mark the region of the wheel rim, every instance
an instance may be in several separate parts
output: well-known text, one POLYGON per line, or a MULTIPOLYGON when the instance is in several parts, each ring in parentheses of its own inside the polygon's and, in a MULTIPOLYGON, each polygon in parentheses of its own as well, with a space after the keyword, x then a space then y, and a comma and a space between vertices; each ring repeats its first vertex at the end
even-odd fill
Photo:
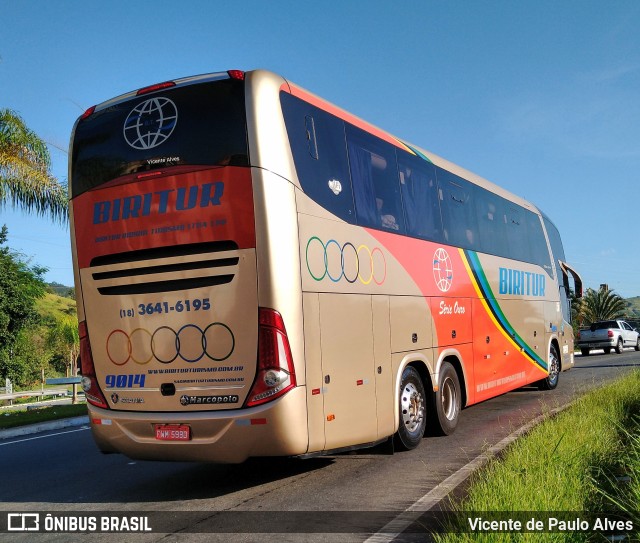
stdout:
POLYGON ((448 420, 455 420, 458 409, 457 390, 453 381, 451 378, 447 377, 443 383, 441 389, 442 411, 448 420))
POLYGON ((553 383, 558 379, 559 371, 559 362, 557 357, 554 352, 550 352, 549 359, 549 375, 548 377, 550 382, 553 383))
POLYGON ((408 383, 403 389, 400 401, 401 401, 401 409, 403 422, 406 429, 411 433, 416 432, 421 426, 424 416, 424 399, 416 387, 413 383, 408 383))

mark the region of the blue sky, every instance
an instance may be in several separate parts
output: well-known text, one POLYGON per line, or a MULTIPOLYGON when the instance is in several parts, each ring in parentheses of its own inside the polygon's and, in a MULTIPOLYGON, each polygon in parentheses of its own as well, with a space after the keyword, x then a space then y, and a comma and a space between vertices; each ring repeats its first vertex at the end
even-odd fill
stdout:
MULTIPOLYGON (((32 129, 50 144, 54 176, 67 181, 67 146, 74 121, 87 107, 127 91, 172 78, 231 69, 268 68, 401 138, 442 156, 532 201, 552 218, 562 234, 568 261, 581 273, 587 287, 606 283, 624 297, 640 295, 638 236, 640 158, 640 2, 630 1, 412 1, 351 0, 312 2, 303 0, 253 1, 67 1, 3 0, 0 6, 0 106, 15 109, 32 129)), ((0 210, 0 222, 8 225, 10 245, 35 263, 48 267, 47 280, 73 284, 68 228, 6 208, 0 210)))

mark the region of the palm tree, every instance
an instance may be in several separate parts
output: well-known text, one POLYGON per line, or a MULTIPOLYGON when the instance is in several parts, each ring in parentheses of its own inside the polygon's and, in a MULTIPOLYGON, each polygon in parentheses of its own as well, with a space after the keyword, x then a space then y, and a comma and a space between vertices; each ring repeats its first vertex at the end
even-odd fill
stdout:
POLYGON ((68 216, 67 188, 50 174, 50 156, 46 144, 31 130, 26 126, 22 118, 16 113, 8 109, 0 109, 0 208, 9 203, 14 207, 33 213, 48 216, 55 221, 64 222, 68 216))
POLYGON ((603 288, 596 290, 589 288, 576 305, 577 319, 581 326, 587 326, 594 322, 605 320, 611 320, 619 318, 624 315, 626 309, 626 305, 622 297, 607 288, 603 288))

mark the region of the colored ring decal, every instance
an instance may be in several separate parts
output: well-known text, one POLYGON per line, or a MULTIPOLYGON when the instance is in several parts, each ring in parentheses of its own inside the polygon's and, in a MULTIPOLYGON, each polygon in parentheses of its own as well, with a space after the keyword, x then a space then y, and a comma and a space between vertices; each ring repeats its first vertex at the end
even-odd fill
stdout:
POLYGON ((235 337, 231 329, 224 323, 216 322, 208 325, 204 330, 194 324, 188 324, 181 327, 177 332, 169 326, 161 326, 152 333, 144 328, 137 328, 128 333, 121 329, 112 330, 106 339, 106 349, 109 360, 116 366, 123 366, 130 360, 137 364, 142 365, 148 364, 154 358, 162 364, 172 364, 178 357, 189 363, 196 363, 206 357, 215 362, 220 362, 229 358, 235 349, 235 337), (222 352, 209 352, 216 346, 222 345, 222 352), (218 334, 214 341, 210 334, 218 334), (147 357, 146 353, 147 347, 151 354, 147 357), (209 340, 206 336, 210 332, 209 340))
POLYGON ((319 237, 315 236, 308 239, 305 253, 308 272, 315 281, 319 282, 327 277, 336 284, 344 278, 348 283, 353 284, 358 280, 364 285, 369 285, 372 281, 381 286, 385 282, 387 273, 386 257, 380 247, 369 248, 366 244, 362 244, 356 249, 355 245, 350 242, 346 242, 341 246, 337 240, 331 239, 325 244, 319 237), (322 256, 312 244, 315 240, 322 249, 322 256), (324 269, 321 274, 318 266, 321 257, 324 265, 324 269), (316 269, 312 270, 311 261, 315 263, 316 269), (339 251, 330 248, 335 245, 339 251), (368 259, 368 273, 366 263, 368 259))
POLYGON ((361 249, 365 249, 368 252, 370 265, 370 273, 369 278, 365 280, 358 272, 358 277, 364 285, 368 285, 371 281, 373 277, 374 270, 373 269, 373 262, 372 253, 370 249, 365 245, 360 245, 357 250, 358 261, 360 261, 360 253, 361 249))
POLYGON ((152 336, 148 330, 141 328, 135 328, 131 333, 129 337, 130 352, 130 356, 132 360, 136 363, 140 365, 144 365, 150 362, 154 356, 152 351, 147 360, 139 360, 135 358, 133 353, 134 351, 133 337, 136 332, 142 332, 147 334, 151 341, 152 336))
POLYGON ((180 348, 180 344, 178 336, 175 331, 171 328, 167 326, 161 326, 153 332, 151 343, 151 347, 153 355, 158 361, 164 364, 169 364, 176 360, 179 354, 180 348), (156 351, 155 344, 155 340, 156 334, 162 330, 166 330, 170 330, 169 331, 174 334, 175 339, 174 340, 176 354, 173 357, 167 360, 163 360, 156 351))
POLYGON ((112 331, 109 335, 107 339, 107 354, 109 358, 112 363, 118 366, 122 366, 127 363, 131 355, 131 345, 128 334, 124 331, 120 329, 117 329, 112 331), (122 362, 116 362, 113 358, 109 348, 112 337, 117 333, 123 334, 126 337, 128 348, 127 358, 122 362))
POLYGON ((313 279, 317 281, 321 281, 325 277, 327 273, 326 258, 326 248, 324 244, 318 237, 314 236, 315 237, 310 238, 307 244, 306 251, 306 257, 307 267, 309 272, 313 279), (322 276, 318 277, 312 272, 309 263, 309 246, 313 240, 317 240, 321 245, 323 249, 325 256, 325 268, 324 272, 322 276))
POLYGON ((204 331, 197 326, 193 324, 184 325, 177 333, 178 344, 182 346, 183 344, 188 345, 192 345, 196 342, 190 341, 180 341, 180 334, 189 328, 193 328, 197 330, 201 335, 201 339, 202 351, 199 355, 194 358, 187 358, 187 355, 180 354, 180 357, 187 362, 192 363, 198 362, 204 357, 206 349, 206 339, 204 335, 204 331))
POLYGON ((235 338, 233 333, 230 328, 226 325, 220 322, 216 322, 211 324, 206 327, 203 333, 202 340, 205 351, 206 356, 212 360, 218 362, 226 360, 233 352, 235 348, 235 338), (224 356, 220 358, 215 357, 211 355, 208 351, 206 347, 207 342, 206 337, 207 332, 215 326, 221 327, 229 333, 231 340, 231 346, 229 352, 224 356))
POLYGON ((378 252, 382 258, 383 264, 382 268, 384 271, 382 279, 378 281, 375 276, 375 271, 372 272, 374 281, 377 285, 381 285, 385 282, 386 278, 387 269, 386 268, 386 260, 384 255, 379 247, 375 247, 371 252, 372 258, 372 270, 376 269, 373 263, 373 255, 378 252))
POLYGON ((341 247, 336 240, 331 239, 327 243, 325 247, 324 257, 326 273, 329 278, 332 282, 339 282, 344 275, 344 256, 341 247), (332 276, 329 270, 329 261, 328 252, 330 244, 335 244, 340 252, 341 266, 341 271, 340 275, 336 278, 332 276))
POLYGON ((350 242, 346 242, 342 247, 342 259, 343 273, 344 277, 348 282, 353 284, 357 281, 359 273, 359 260, 357 251, 354 245, 350 242), (347 275, 346 271, 344 267, 345 258, 344 256, 345 252, 344 251, 347 246, 351 247, 353 250, 356 266, 356 273, 352 280, 347 275))

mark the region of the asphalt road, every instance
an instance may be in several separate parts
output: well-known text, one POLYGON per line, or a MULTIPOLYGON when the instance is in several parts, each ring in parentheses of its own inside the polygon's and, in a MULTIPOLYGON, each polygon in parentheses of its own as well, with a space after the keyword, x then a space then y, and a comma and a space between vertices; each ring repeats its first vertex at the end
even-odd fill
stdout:
POLYGON ((521 389, 464 410, 456 433, 448 437, 428 437, 417 450, 389 455, 381 448, 362 452, 306 460, 288 459, 255 459, 238 466, 133 461, 121 455, 101 455, 95 446, 88 428, 71 429, 0 441, 1 482, 0 487, 0 510, 6 512, 40 511, 97 512, 156 512, 153 522, 171 533, 113 535, 52 534, 42 535, 10 533, 1 536, 3 541, 168 541, 365 541, 367 534, 309 534, 259 535, 251 532, 261 525, 271 533, 281 524, 283 533, 294 530, 319 532, 336 522, 349 522, 361 527, 360 532, 375 531, 393 516, 409 507, 444 480, 528 421, 545 412, 569 402, 582 392, 606 382, 640 365, 640 353, 628 350, 623 354, 578 356, 575 369, 562 374, 556 391, 543 392, 533 388, 521 389), (190 533, 211 530, 222 520, 239 534, 190 533), (281 511, 312 511, 317 513, 299 518, 281 511), (370 515, 376 511, 383 511, 389 514, 370 515))

